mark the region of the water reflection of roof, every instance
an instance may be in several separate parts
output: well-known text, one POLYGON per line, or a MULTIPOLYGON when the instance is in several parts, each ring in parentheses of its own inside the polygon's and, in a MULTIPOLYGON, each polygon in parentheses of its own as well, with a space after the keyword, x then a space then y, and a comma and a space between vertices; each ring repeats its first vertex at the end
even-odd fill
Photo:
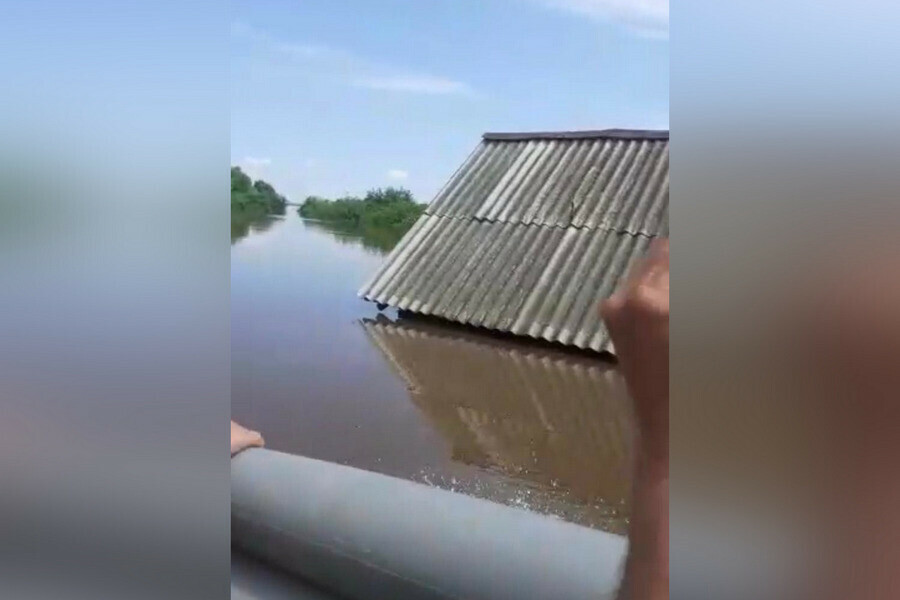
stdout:
POLYGON ((629 411, 629 406, 621 378, 609 364, 596 358, 529 346, 420 323, 395 323, 384 319, 363 321, 364 330, 407 384, 411 398, 452 446, 455 459, 555 488, 567 489, 576 500, 621 508, 628 497, 629 411))
POLYGON ((368 300, 467 324, 599 351, 612 350, 607 333, 597 313, 597 303, 609 294, 634 260, 644 253, 652 237, 668 235, 669 150, 668 131, 609 130, 596 132, 558 132, 527 134, 487 134, 359 294, 368 300))

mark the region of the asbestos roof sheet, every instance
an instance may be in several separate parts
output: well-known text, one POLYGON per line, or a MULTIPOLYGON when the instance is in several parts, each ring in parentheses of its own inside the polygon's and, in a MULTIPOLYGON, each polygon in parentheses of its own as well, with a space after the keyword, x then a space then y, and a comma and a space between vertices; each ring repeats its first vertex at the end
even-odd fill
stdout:
POLYGON ((489 133, 445 186, 359 294, 366 299, 408 310, 473 325, 600 351, 613 350, 597 309, 599 301, 610 294, 632 263, 644 253, 652 238, 668 235, 669 137, 661 132, 611 132, 550 134, 508 134, 508 140, 489 133))

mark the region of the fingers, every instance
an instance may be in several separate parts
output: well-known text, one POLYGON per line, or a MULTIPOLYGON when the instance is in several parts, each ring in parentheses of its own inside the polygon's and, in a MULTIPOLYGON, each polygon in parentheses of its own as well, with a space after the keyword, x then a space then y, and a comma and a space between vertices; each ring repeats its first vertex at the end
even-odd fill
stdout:
POLYGON ((264 440, 260 433, 246 428, 231 420, 231 457, 246 449, 253 447, 260 447, 264 446, 264 440))
POLYGON ((669 263, 668 240, 660 240, 652 245, 645 258, 635 265, 619 289, 601 305, 601 313, 611 337, 619 365, 632 399, 644 454, 665 463, 668 450, 668 389, 669 263))
POLYGON ((601 315, 612 333, 622 325, 624 321, 637 318, 660 317, 668 318, 669 308, 669 239, 657 239, 651 246, 645 258, 634 266, 624 282, 613 295, 601 304, 601 315))

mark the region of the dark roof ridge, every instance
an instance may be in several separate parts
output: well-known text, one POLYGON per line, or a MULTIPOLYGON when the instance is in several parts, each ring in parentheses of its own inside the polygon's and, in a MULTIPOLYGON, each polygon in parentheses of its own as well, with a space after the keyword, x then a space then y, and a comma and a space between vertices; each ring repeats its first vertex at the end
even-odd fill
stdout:
POLYGON ((607 129, 604 130, 570 131, 548 132, 488 132, 483 134, 482 139, 492 141, 517 141, 547 139, 565 140, 570 139, 605 139, 628 140, 652 140, 667 141, 669 137, 669 130, 619 129, 607 129))

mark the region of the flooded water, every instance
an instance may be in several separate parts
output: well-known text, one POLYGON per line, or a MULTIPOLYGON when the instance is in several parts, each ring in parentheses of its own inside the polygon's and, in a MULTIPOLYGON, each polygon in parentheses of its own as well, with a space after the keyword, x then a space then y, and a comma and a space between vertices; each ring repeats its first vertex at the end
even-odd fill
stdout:
POLYGON ((391 309, 381 312, 355 295, 358 289, 384 259, 394 240, 390 232, 357 232, 302 221, 291 208, 284 217, 269 217, 232 231, 232 418, 262 432, 270 448, 389 474, 552 515, 581 524, 622 533, 628 520, 628 456, 630 449, 628 403, 620 377, 604 360, 416 318, 401 318, 391 309))

